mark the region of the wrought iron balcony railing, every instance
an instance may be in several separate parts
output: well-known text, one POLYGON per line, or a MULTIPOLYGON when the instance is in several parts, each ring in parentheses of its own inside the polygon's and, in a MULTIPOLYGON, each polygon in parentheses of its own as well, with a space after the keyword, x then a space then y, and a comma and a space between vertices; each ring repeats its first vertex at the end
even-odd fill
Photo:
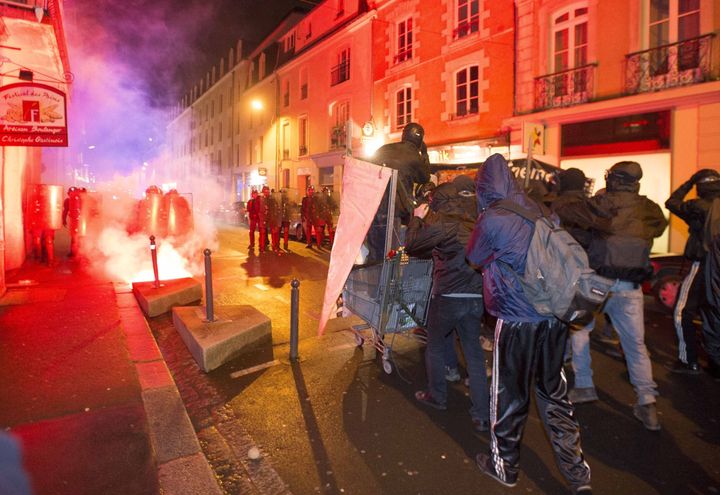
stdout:
POLYGON ((589 64, 579 67, 565 70, 535 78, 535 109, 539 110, 571 106, 587 102, 593 97, 594 89, 594 80, 596 64, 589 64))
POLYGON ((702 36, 626 55, 626 67, 625 88, 626 94, 632 94, 656 91, 673 87, 694 84, 706 81, 711 78, 711 49, 714 32, 702 36))
POLYGON ((346 147, 346 126, 342 125, 331 128, 330 139, 330 149, 335 150, 346 147))
POLYGON ((331 86, 336 85, 349 79, 350 75, 350 61, 340 63, 331 69, 331 86))

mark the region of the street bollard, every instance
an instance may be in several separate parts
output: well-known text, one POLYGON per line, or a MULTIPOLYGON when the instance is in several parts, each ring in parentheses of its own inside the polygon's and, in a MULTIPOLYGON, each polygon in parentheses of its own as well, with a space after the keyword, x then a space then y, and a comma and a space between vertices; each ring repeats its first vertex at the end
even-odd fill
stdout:
POLYGON ((298 323, 299 301, 299 289, 300 283, 297 279, 293 279, 291 283, 291 306, 290 329, 290 361, 297 361, 298 357, 298 323))
POLYGON ((159 288, 160 286, 158 269, 157 256, 157 252, 155 240, 155 236, 151 234, 150 238, 150 245, 152 262, 154 275, 154 288, 159 288))
POLYGON ((208 248, 204 250, 205 262, 205 282, 206 292, 205 296, 206 302, 206 320, 210 322, 214 321, 213 294, 212 281, 211 252, 208 248))

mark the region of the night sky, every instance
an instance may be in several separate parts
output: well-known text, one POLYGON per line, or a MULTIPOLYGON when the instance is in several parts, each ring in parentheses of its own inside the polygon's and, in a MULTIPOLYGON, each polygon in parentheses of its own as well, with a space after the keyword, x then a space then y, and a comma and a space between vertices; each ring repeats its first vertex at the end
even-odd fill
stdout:
POLYGON ((71 70, 75 76, 70 107, 70 126, 71 154, 94 146, 91 153, 85 152, 85 161, 98 170, 98 175, 111 176, 113 172, 126 173, 159 154, 167 119, 167 110, 220 60, 241 38, 246 51, 261 41, 294 6, 311 8, 315 2, 307 0, 130 0, 65 0, 66 34, 69 46, 71 70))

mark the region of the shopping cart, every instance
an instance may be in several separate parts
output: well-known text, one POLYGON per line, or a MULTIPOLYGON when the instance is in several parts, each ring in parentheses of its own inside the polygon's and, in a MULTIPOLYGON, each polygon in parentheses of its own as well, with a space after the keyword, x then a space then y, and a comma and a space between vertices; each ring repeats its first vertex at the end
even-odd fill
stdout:
POLYGON ((368 340, 381 353, 384 372, 388 374, 392 373, 392 344, 396 335, 412 338, 425 344, 426 338, 423 328, 425 323, 432 281, 432 260, 410 258, 400 249, 394 255, 377 264, 355 266, 347 278, 343 292, 343 306, 364 320, 365 324, 352 326, 358 346, 362 346, 368 340), (386 341, 387 334, 393 335, 386 341))

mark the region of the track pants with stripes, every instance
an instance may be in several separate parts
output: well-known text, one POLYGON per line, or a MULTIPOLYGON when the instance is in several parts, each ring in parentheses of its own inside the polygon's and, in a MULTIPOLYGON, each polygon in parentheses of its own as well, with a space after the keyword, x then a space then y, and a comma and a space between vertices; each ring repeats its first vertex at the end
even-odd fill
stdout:
POLYGON ((706 350, 710 359, 720 365, 720 322, 708 304, 706 295, 705 266, 704 261, 694 261, 681 286, 674 311, 674 319, 676 332, 678 339, 678 359, 685 363, 698 363, 698 348, 695 325, 692 321, 697 314, 701 317, 706 350))
POLYGON ((590 469, 585 460, 581 447, 579 426, 574 414, 574 409, 567 397, 567 384, 563 368, 563 356, 568 334, 568 327, 557 319, 547 320, 537 323, 505 321, 498 319, 495 331, 495 342, 490 404, 491 434, 491 457, 497 474, 507 480, 517 477, 520 445, 528 415, 530 400, 530 388, 534 387, 538 412, 551 443, 559 470, 571 486, 580 486, 590 483, 590 469))

